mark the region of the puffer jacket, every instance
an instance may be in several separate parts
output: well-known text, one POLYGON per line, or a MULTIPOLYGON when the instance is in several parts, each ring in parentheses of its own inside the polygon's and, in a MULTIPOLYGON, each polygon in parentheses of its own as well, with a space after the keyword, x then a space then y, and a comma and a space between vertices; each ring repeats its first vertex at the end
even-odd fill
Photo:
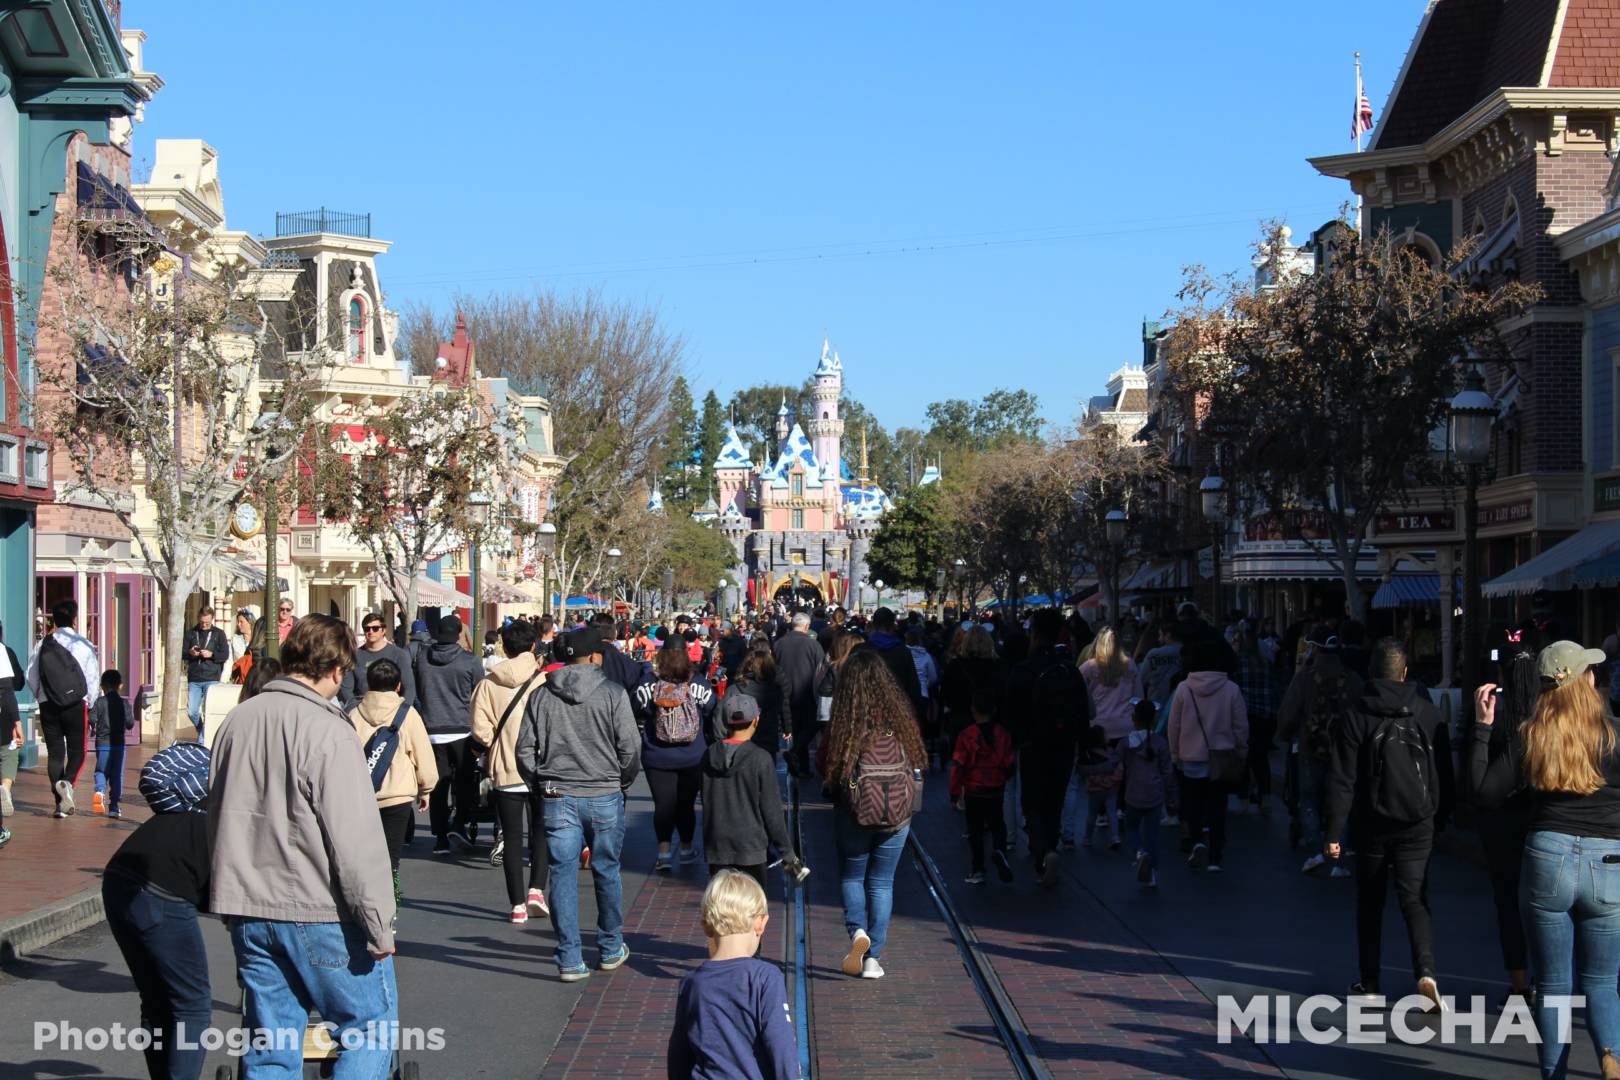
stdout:
POLYGON ((1201 763, 1209 761, 1211 749, 1247 751, 1249 735, 1247 711, 1240 689, 1223 671, 1197 671, 1188 675, 1172 696, 1168 729, 1168 741, 1175 761, 1201 763))
MULTIPOLYGON (((438 780, 435 756, 423 722, 414 708, 409 708, 399 730, 399 742, 383 782, 375 794, 379 809, 409 803, 430 793, 438 780)), ((363 749, 377 729, 393 724, 403 699, 399 693, 371 691, 348 714, 363 749)))
POLYGON ((471 721, 472 737, 488 749, 486 769, 491 782, 498 788, 514 787, 526 783, 517 766, 516 745, 527 701, 545 682, 546 676, 540 672, 537 657, 530 651, 505 660, 490 671, 489 677, 476 686, 471 703, 471 721), (511 711, 503 727, 499 721, 510 705, 511 711), (521 691, 522 699, 513 705, 514 699, 521 691), (501 727, 498 742, 495 737, 497 727, 501 727))

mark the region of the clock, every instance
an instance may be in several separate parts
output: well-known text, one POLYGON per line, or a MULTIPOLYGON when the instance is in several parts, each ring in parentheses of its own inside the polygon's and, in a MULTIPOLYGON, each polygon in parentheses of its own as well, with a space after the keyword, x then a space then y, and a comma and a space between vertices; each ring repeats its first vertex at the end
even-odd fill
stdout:
POLYGON ((240 539, 248 539, 258 534, 262 527, 261 516, 256 506, 249 502, 243 501, 237 505, 232 514, 230 525, 231 532, 240 539))

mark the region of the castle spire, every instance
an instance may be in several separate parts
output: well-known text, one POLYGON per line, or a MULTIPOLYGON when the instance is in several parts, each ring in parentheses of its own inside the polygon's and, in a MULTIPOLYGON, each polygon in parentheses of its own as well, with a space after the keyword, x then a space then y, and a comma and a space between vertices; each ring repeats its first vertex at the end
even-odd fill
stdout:
POLYGON ((859 480, 860 486, 864 488, 870 485, 867 434, 866 425, 863 424, 861 430, 861 451, 859 480))

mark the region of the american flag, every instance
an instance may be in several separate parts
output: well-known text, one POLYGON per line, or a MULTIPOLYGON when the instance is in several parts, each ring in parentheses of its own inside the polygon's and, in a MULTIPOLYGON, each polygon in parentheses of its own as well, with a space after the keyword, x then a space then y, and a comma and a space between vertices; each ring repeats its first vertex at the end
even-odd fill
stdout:
POLYGON ((1371 131, 1373 127, 1373 112, 1371 104, 1364 90, 1358 53, 1356 76, 1357 99, 1352 124, 1352 139, 1359 142, 1362 135, 1371 131))

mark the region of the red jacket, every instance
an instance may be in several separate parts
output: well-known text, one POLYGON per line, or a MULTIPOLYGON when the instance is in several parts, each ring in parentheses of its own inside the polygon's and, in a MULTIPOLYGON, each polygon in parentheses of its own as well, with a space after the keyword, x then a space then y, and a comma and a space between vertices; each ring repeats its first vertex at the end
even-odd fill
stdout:
POLYGON ((958 735, 953 755, 956 768, 950 773, 950 794, 953 799, 959 798, 966 792, 976 794, 999 794, 1012 776, 1014 763, 1014 750, 1010 733, 1001 725, 973 723, 958 735))

